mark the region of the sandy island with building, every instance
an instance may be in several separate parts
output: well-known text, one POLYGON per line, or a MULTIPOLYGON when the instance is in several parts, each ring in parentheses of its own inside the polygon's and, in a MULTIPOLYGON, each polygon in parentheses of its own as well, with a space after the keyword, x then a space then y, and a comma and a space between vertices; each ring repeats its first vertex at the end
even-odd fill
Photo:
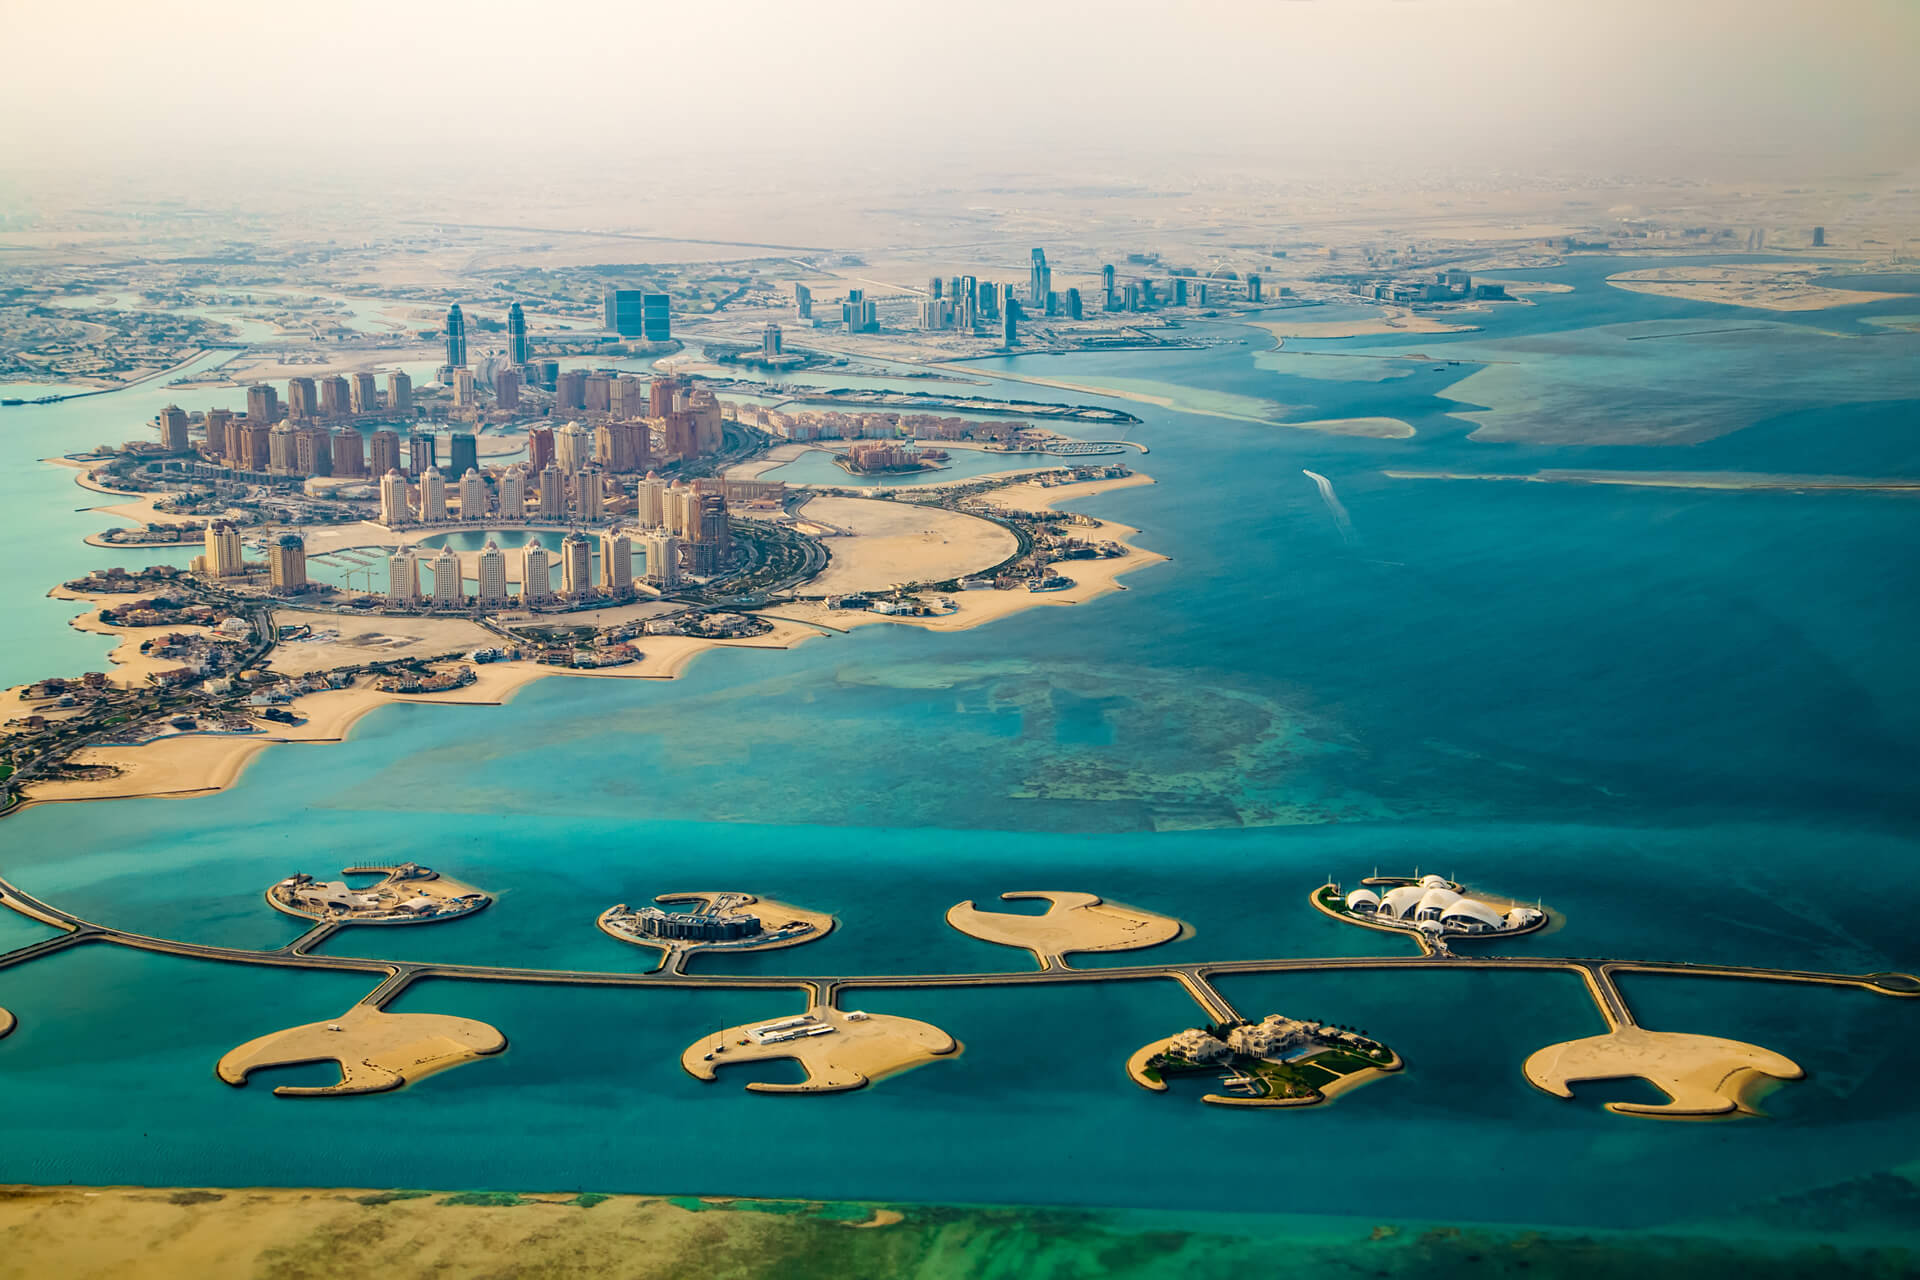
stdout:
POLYGON ((772 1093, 818 1093, 859 1089, 885 1076, 956 1054, 962 1046, 944 1031, 925 1022, 898 1016, 815 1006, 803 1013, 724 1029, 692 1043, 682 1054, 681 1064, 688 1073, 704 1081, 717 1080, 719 1067, 783 1058, 795 1060, 805 1069, 806 1079, 797 1083, 749 1082, 748 1091, 772 1093))

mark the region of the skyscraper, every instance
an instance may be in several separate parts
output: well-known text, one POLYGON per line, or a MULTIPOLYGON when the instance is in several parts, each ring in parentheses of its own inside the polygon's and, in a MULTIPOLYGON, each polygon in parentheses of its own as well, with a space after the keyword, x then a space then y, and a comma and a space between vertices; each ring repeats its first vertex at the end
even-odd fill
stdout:
POLYGON ((609 412, 611 408, 612 376, 605 373, 596 372, 586 375, 583 386, 583 401, 585 412, 609 412))
POLYGON ((663 293, 649 293, 642 296, 643 335, 649 342, 663 342, 671 339, 670 307, 670 295, 663 293))
POLYGON ((509 361, 516 366, 526 365, 531 359, 531 348, 526 319, 521 305, 517 302, 510 305, 507 315, 508 355, 509 361))
POLYGON ((390 469, 382 478, 380 485, 381 511, 380 523, 389 528, 403 527, 410 523, 410 514, 408 501, 409 487, 406 477, 397 469, 390 469))
POLYGON ((443 474, 435 467, 430 467, 421 474, 419 496, 419 520, 423 523, 435 523, 447 521, 447 491, 443 474))
POLYGON ((327 418, 342 418, 350 415, 350 398, 348 381, 344 376, 332 374, 319 381, 320 401, 320 416, 327 418))
POLYGON ((461 520, 466 521, 484 520, 488 512, 488 491, 486 482, 477 469, 469 468, 461 477, 459 484, 459 507, 461 520))
POLYGON ((603 328, 623 337, 638 337, 644 335, 643 294, 639 290, 607 288, 603 295, 603 328))
POLYGON ((357 415, 378 413, 380 407, 375 376, 372 372, 357 372, 352 375, 350 390, 350 404, 351 412, 357 415))
POLYGON ((465 598, 463 573, 459 556, 449 547, 443 547, 431 562, 433 581, 432 599, 435 604, 463 604, 465 598))
POLYGON ((663 418, 673 411, 675 396, 686 389, 686 384, 670 376, 655 376, 650 385, 650 417, 663 418))
POLYGON ((449 367, 458 368, 467 366, 467 347, 465 322, 459 303, 450 305, 445 321, 446 341, 446 362, 449 367))
POLYGON ((477 588, 478 602, 483 606, 506 604, 508 597, 505 555, 490 538, 478 559, 477 588))
POLYGON ((276 592, 293 593, 304 591, 308 585, 306 570, 306 556, 303 539, 296 534, 288 533, 279 537, 269 549, 269 575, 271 589, 276 592))
POLYGON ((1083 304, 1079 289, 1076 287, 1067 289, 1065 296, 1065 313, 1068 318, 1074 320, 1083 319, 1083 304))
POLYGON ((331 453, 331 435, 324 427, 314 426, 299 429, 294 435, 294 473, 306 476, 328 476, 333 475, 331 453))
POLYGON ((504 409, 515 409, 519 408, 522 379, 520 371, 516 368, 502 369, 495 375, 493 388, 497 407, 504 409))
POLYGON ((561 550, 562 588, 564 594, 575 600, 587 598, 594 593, 591 569, 591 544, 585 536, 577 532, 571 532, 562 539, 561 550))
POLYGON ((611 383, 609 410, 614 416, 627 419, 646 417, 648 402, 646 381, 634 375, 622 374, 611 383))
POLYGON ((556 464, 549 464, 539 473, 539 518, 544 521, 559 521, 565 519, 566 509, 564 476, 556 464))
POLYGON ((625 530, 609 529, 601 536, 601 589, 609 596, 622 598, 633 594, 632 554, 632 541, 625 530))
POLYGON ((471 407, 477 404, 476 379, 473 370, 466 368, 457 368, 452 370, 451 386, 453 394, 453 402, 456 407, 471 407))
POLYGON ((1183 277, 1175 277, 1172 282, 1172 306, 1187 306, 1189 289, 1187 280, 1183 277))
POLYGON ((297 432, 291 421, 287 420, 276 424, 268 433, 268 450, 267 469, 274 474, 281 475, 297 474, 297 461, 295 443, 297 432))
POLYGON ((250 423, 270 425, 280 417, 276 391, 272 386, 265 384, 254 384, 247 389, 247 416, 250 423))
POLYGON ((578 369, 562 370, 557 376, 555 384, 555 408, 559 410, 584 410, 586 373, 578 369))
POLYGON ((1043 248, 1034 248, 1031 252, 1030 276, 1028 294, 1029 305, 1038 308, 1044 308, 1048 294, 1051 290, 1051 273, 1043 248))
POLYGON ((287 416, 292 421, 310 420, 318 416, 317 390, 314 379, 307 377, 296 377, 289 380, 288 391, 287 416))
POLYGON ((763 330, 762 357, 770 360, 783 354, 783 331, 778 323, 768 323, 763 330))
POLYGON ((435 437, 429 432, 412 432, 409 437, 409 472, 417 477, 437 465, 437 447, 435 437))
POLYGON ((680 539, 669 534, 662 533, 648 538, 646 542, 646 575, 649 582, 662 588, 671 588, 677 586, 679 581, 679 555, 680 539))
POLYGON ((255 473, 268 471, 269 467, 272 428, 265 424, 256 424, 250 420, 242 427, 240 443, 241 447, 230 464, 236 468, 255 473))
POLYGON ((650 529, 661 527, 664 521, 664 500, 668 485, 656 475, 650 474, 636 484, 636 503, 635 520, 640 527, 650 529))
POLYGON ((1111 264, 1105 264, 1101 270, 1101 274, 1103 293, 1103 309, 1109 311, 1115 310, 1117 306, 1115 279, 1115 267, 1111 264))
POLYGON ((214 521, 208 525, 205 534, 205 568, 209 575, 218 578, 237 576, 245 572, 240 536, 236 527, 228 521, 214 521))
POLYGON ((1262 301, 1263 282, 1261 276, 1255 273, 1249 273, 1246 279, 1246 292, 1248 300, 1256 303, 1262 301))
POLYGON ((1017 344, 1017 316, 1019 305, 1013 286, 1008 284, 1005 288, 1001 320, 1001 337, 1003 349, 1013 349, 1017 344))
POLYGON ((591 524, 600 522, 604 517, 604 502, 599 473, 587 469, 573 474, 571 484, 574 501, 575 518, 582 523, 591 524))
POLYGON ((230 409, 218 408, 209 410, 206 416, 206 449, 209 455, 216 458, 228 458, 234 450, 227 433, 231 430, 234 415, 230 409))
POLYGON ((398 434, 392 430, 382 429, 373 433, 369 443, 368 470, 371 475, 383 477, 390 471, 398 469, 401 463, 398 434))
POLYGON ((464 476, 467 471, 476 469, 478 465, 476 437, 471 433, 458 432, 451 434, 449 452, 449 471, 456 476, 464 476))
POLYGON ((410 376, 400 371, 393 371, 388 374, 388 394, 387 408, 390 413, 398 415, 410 414, 412 409, 410 376))
POLYGON ((555 462, 562 471, 570 474, 580 470, 592 456, 592 437, 579 422, 567 422, 554 433, 555 449, 555 462))
POLYGON ((367 473, 365 439, 357 429, 347 426, 334 431, 331 444, 332 474, 337 477, 364 477, 367 473))
POLYGON ((536 474, 554 461, 555 452, 553 428, 540 426, 530 429, 528 450, 531 470, 536 474))
POLYGON ((507 468, 500 478, 498 486, 498 504, 500 517, 505 520, 524 520, 526 513, 526 471, 521 465, 516 464, 507 468))
POLYGON ((530 539, 521 550, 521 601, 528 604, 551 598, 551 573, 548 554, 536 536, 530 539))
POLYGON ((158 416, 159 424, 160 445, 163 450, 170 453, 183 453, 189 450, 189 415, 178 406, 170 404, 161 410, 158 416))
POLYGON ((812 319, 812 296, 809 287, 804 284, 797 283, 794 285, 795 297, 796 319, 812 319))
MULTIPOLYGON (((409 603, 419 600, 419 586, 418 561, 415 552, 410 549, 402 549, 391 558, 389 568, 389 585, 386 597, 390 603, 409 603)), ((400 481, 404 489, 404 480, 400 481)))

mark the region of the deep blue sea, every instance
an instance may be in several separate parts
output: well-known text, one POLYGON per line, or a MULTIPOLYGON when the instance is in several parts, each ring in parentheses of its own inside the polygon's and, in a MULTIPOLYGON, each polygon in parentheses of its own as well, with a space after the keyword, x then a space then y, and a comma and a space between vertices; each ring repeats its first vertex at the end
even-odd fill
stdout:
MULTIPOLYGON (((1125 578, 1127 591, 957 634, 878 626, 784 650, 710 653, 677 682, 546 679, 501 708, 390 706, 363 720, 346 745, 274 747, 218 796, 37 807, 0 825, 5 874, 75 913, 156 934, 243 946, 276 946, 299 931, 259 899, 272 879, 380 856, 425 861, 496 892, 496 905, 459 923, 336 936, 330 953, 638 970, 649 958, 593 928, 605 906, 674 890, 737 887, 836 913, 844 927, 816 945, 704 964, 772 974, 964 971, 1029 963, 943 925, 950 904, 1014 889, 1081 889, 1184 918, 1194 935, 1152 954, 1172 959, 1368 953, 1393 944, 1310 912, 1311 885, 1415 866, 1557 908, 1563 927, 1513 944, 1530 953, 1710 960, 1859 972, 1920 966, 1900 887, 1920 854, 1920 497, 1888 492, 1748 492, 1388 477, 1387 470, 1517 473, 1563 468, 1920 476, 1920 336, 1870 321, 1920 311, 1920 297, 1810 314, 1760 312, 1625 293, 1603 277, 1649 263, 1609 257, 1513 274, 1574 286, 1474 318, 1478 332, 1286 341, 1238 324, 1194 325, 1218 346, 973 362, 975 373, 1104 387, 1150 401, 995 383, 1005 393, 1127 408, 1156 483, 1076 504, 1141 529, 1138 542, 1173 558, 1125 578), (1280 424, 1357 415, 1401 418, 1411 439, 1343 439, 1280 424), (1328 478, 1344 521, 1302 470, 1328 478), (1695 444, 1643 443, 1678 425, 1695 444)), ((798 1009, 798 994, 598 991, 426 981, 395 1007, 482 1017, 509 1036, 510 1051, 383 1097, 319 1103, 272 1098, 273 1077, 234 1091, 212 1077, 216 1058, 254 1035, 342 1012, 370 983, 87 948, 0 972, 0 1000, 21 1022, 0 1050, 7 1109, 0 1181, 491 1186, 1098 1206, 1643 1228, 1735 1221, 1770 1199, 1905 1167, 1920 1147, 1920 1100, 1907 1083, 1920 1042, 1920 1004, 1843 991, 1641 977, 1625 989, 1645 1025, 1747 1038, 1802 1061, 1809 1076, 1770 1095, 1767 1119, 1683 1125, 1607 1115, 1601 1086, 1563 1102, 1530 1089, 1519 1065, 1537 1047, 1603 1029, 1579 983, 1555 974, 1440 972, 1236 978, 1222 988, 1245 1014, 1281 1012, 1361 1025, 1399 1049, 1409 1069, 1316 1111, 1246 1114, 1137 1090, 1121 1069, 1134 1047, 1197 1022, 1199 1009, 1171 982, 849 995, 855 1005, 932 1021, 963 1041, 963 1054, 847 1096, 771 1098, 685 1076, 677 1053, 710 1029, 798 1009)), ((0 558, 8 615, 0 681, 99 667, 109 642, 70 630, 71 608, 40 593, 92 565, 154 561, 82 547, 97 499, 36 458, 130 436, 170 394, 156 386, 51 407, 0 409, 0 513, 28 554, 0 558)), ((0 949, 50 931, 0 916, 0 949)))

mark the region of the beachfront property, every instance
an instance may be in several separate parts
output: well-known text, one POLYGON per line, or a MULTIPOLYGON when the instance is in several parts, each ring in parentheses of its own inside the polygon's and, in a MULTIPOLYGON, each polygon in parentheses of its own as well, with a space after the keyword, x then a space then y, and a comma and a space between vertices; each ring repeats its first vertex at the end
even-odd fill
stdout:
POLYGON ((1546 924, 1545 910, 1484 895, 1470 895, 1458 884, 1431 874, 1416 878, 1369 876, 1356 888, 1342 895, 1337 884, 1331 883, 1314 895, 1315 904, 1331 914, 1362 924, 1399 929, 1436 937, 1525 933, 1546 924))

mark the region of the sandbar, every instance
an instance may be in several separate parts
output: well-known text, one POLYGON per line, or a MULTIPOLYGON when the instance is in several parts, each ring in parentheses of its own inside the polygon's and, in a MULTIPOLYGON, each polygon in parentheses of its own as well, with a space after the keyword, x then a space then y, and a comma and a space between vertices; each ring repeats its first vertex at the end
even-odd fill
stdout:
POLYGON ((328 1061, 338 1062, 343 1077, 338 1083, 322 1086, 278 1085, 273 1093, 285 1097, 339 1096, 389 1091, 436 1072, 506 1049, 506 1037, 486 1023, 450 1015, 419 1013, 390 1014, 367 1005, 356 1005, 335 1020, 307 1024, 264 1035, 233 1050, 220 1059, 215 1072, 224 1082, 241 1087, 255 1069, 328 1061))
POLYGON ((1396 418, 1372 416, 1339 418, 1280 423, 1275 425, 1296 429, 1310 430, 1332 435, 1355 437, 1401 439, 1412 437, 1417 433, 1412 425, 1396 418))
POLYGON ((1479 326, 1449 323, 1434 316, 1415 312, 1402 308, 1388 307, 1378 317, 1341 321, 1250 321, 1251 326, 1266 330, 1278 338, 1330 339, 1410 333, 1478 332, 1479 326))
POLYGON ((1546 470, 1529 473, 1484 473, 1406 470, 1386 470, 1381 473, 1393 479, 1422 479, 1612 485, 1633 487, 1717 490, 1776 490, 1785 491, 1862 490, 1899 492, 1920 490, 1920 479, 1730 472, 1566 470, 1546 470))
POLYGON ((686 1072, 702 1080, 716 1080, 719 1066, 778 1058, 796 1059, 807 1072, 807 1079, 798 1083, 751 1082, 745 1086, 749 1091, 777 1093, 816 1093, 858 1089, 882 1077, 956 1053, 961 1047, 949 1034, 925 1022, 886 1014, 854 1015, 831 1007, 813 1006, 805 1015, 835 1030, 829 1034, 811 1035, 769 1043, 756 1043, 750 1034, 755 1028, 784 1020, 781 1015, 721 1031, 693 1043, 683 1053, 681 1063, 686 1072))
POLYGON ((979 911, 971 900, 960 902, 946 912, 947 923, 961 932, 988 942, 1029 950, 1043 969, 1063 967, 1066 954, 1128 950, 1154 946, 1178 938, 1185 928, 1179 920, 1105 901, 1093 894, 1069 891, 1013 891, 1000 894, 1003 901, 1040 899, 1050 902, 1047 912, 1039 915, 979 911))
POLYGON ((3 1039, 13 1031, 17 1025, 17 1021, 14 1015, 5 1008, 0 1008, 0 1039, 3 1039))

